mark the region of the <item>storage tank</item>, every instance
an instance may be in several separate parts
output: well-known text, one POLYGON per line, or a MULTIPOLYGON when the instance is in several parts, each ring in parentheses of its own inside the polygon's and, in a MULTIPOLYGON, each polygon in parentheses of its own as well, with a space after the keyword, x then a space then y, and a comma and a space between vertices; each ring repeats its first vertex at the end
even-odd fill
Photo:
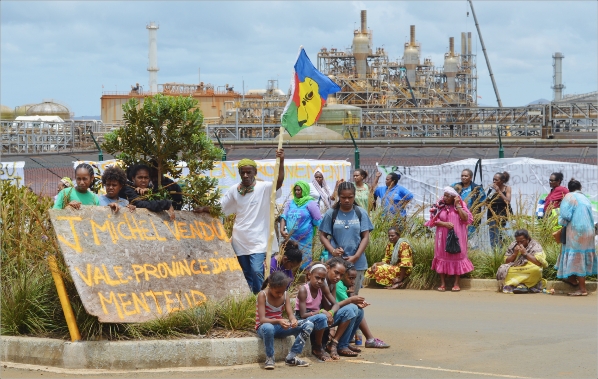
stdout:
POLYGON ((416 77, 416 69, 420 62, 420 46, 416 43, 415 38, 415 25, 410 25, 410 41, 407 43, 405 45, 403 60, 407 74, 408 81, 413 86, 415 85, 416 77))
POLYGON ((458 70, 458 58, 454 52, 454 37, 449 37, 449 53, 445 54, 444 65, 444 72, 447 78, 447 82, 448 92, 455 92, 455 85, 456 77, 458 70))
POLYGON ((64 120, 71 119, 71 113, 69 109, 65 106, 52 101, 47 100, 41 103, 31 106, 26 112, 26 116, 59 116, 64 120))
POLYGON ((13 109, 10 107, 4 105, 0 105, 0 119, 5 120, 12 120, 15 118, 15 114, 13 109))
POLYGON ((354 56, 356 62, 357 78, 365 78, 367 73, 367 58, 370 53, 371 55, 371 41, 367 29, 367 11, 363 10, 361 12, 361 31, 355 31, 354 36, 352 47, 352 52, 354 56))

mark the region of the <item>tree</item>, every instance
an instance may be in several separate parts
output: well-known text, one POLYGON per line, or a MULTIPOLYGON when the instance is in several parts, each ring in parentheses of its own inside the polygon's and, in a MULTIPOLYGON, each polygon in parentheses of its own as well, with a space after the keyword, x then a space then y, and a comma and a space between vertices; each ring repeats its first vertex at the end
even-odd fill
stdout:
POLYGON ((207 136, 203 130, 203 116, 198 107, 198 101, 190 97, 158 95, 147 97, 141 106, 137 99, 131 99, 123 105, 124 126, 106 135, 103 149, 110 154, 114 154, 128 166, 140 162, 157 169, 158 175, 157 191, 164 196, 169 190, 162 187, 162 175, 167 174, 176 179, 181 177, 182 170, 178 165, 179 160, 186 162, 190 174, 180 182, 183 192, 184 204, 194 208, 200 206, 209 206, 219 209, 218 202, 217 180, 203 175, 204 171, 212 169, 214 160, 220 159, 222 153, 207 136))

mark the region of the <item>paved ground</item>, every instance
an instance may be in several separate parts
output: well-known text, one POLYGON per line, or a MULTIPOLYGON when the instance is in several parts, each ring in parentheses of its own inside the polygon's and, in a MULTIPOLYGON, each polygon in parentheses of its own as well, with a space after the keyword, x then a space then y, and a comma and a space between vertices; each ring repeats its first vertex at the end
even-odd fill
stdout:
POLYGON ((266 371, 255 365, 213 370, 191 369, 122 373, 101 373, 90 375, 73 375, 65 371, 52 372, 10 368, 1 368, 0 377, 7 378, 119 377, 150 378, 176 377, 181 378, 271 378, 287 377, 320 378, 508 378, 598 378, 598 322, 598 298, 594 293, 584 299, 540 294, 528 295, 506 295, 485 291, 464 291, 460 293, 409 290, 393 291, 366 288, 361 293, 373 305, 367 309, 366 316, 376 335, 393 346, 386 350, 369 349, 357 359, 344 358, 340 363, 314 363, 308 368, 285 367, 279 363, 274 371, 266 371))

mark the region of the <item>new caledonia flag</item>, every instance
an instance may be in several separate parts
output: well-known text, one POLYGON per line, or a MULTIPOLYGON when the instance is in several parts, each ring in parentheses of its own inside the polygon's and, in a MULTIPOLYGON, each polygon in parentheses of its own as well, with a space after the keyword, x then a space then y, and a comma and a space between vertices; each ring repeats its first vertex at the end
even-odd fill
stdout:
POLYGON ((291 96, 286 105, 282 117, 281 124, 292 137, 302 130, 312 125, 318 120, 320 116, 328 95, 339 91, 341 88, 329 78, 321 73, 315 68, 302 47, 295 65, 295 72, 291 88, 291 96))

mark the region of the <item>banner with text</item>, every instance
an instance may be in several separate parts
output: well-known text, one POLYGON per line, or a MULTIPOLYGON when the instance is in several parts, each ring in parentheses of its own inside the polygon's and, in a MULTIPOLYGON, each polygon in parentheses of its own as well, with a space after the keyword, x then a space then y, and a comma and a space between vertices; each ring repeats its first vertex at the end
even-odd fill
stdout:
POLYGON ((176 212, 176 220, 172 222, 166 214, 149 212, 143 208, 130 212, 125 207, 115 214, 107 207, 82 206, 81 210, 50 210, 50 217, 59 242, 64 259, 86 310, 90 314, 98 317, 101 322, 135 323, 147 321, 198 305, 208 300, 219 301, 229 295, 249 295, 249 288, 222 224, 219 220, 204 214, 200 215, 189 212, 176 212))
POLYGON ((25 162, 23 161, 16 161, 14 162, 0 162, 0 180, 5 181, 10 181, 18 187, 24 186, 25 182, 24 170, 25 162))
MULTIPOLYGON (((564 176, 562 185, 566 187, 569 179, 573 177, 582 183, 582 191, 592 200, 595 217, 597 213, 596 205, 598 200, 598 171, 596 166, 576 163, 551 161, 529 158, 506 158, 502 159, 482 159, 483 178, 481 182, 479 171, 475 180, 476 184, 482 184, 486 193, 492 184, 492 179, 495 173, 507 171, 510 175, 508 185, 512 187, 512 207, 515 212, 534 214, 536 209, 536 203, 541 196, 550 192, 548 179, 553 172, 562 172, 564 176)), ((442 188, 460 181, 460 177, 462 170, 467 168, 473 171, 478 159, 466 159, 458 161, 432 166, 378 166, 378 170, 384 175, 394 171, 402 176, 398 184, 411 191, 414 195, 414 203, 429 205, 437 200, 442 194, 442 188)), ((378 183, 384 185, 383 177, 378 183)))
MULTIPOLYGON (((290 196, 291 188, 296 181, 301 180, 311 182, 316 169, 320 168, 329 187, 333 190, 336 183, 339 179, 351 180, 351 163, 347 161, 300 159, 285 159, 285 177, 282 189, 283 196, 276 201, 280 204, 284 203, 290 196)), ((215 161, 213 169, 206 173, 205 175, 218 179, 218 187, 222 194, 232 186, 238 185, 241 181, 239 175, 237 165, 239 161, 215 161)), ((256 178, 267 181, 273 181, 275 161, 273 158, 268 160, 256 160, 258 173, 256 178)), ((81 163, 87 163, 93 165, 96 171, 96 174, 101 175, 106 167, 117 164, 118 160, 96 161, 78 161, 74 162, 74 167, 81 163)), ((183 169, 183 177, 189 173, 184 162, 180 162, 180 165, 183 169)))

